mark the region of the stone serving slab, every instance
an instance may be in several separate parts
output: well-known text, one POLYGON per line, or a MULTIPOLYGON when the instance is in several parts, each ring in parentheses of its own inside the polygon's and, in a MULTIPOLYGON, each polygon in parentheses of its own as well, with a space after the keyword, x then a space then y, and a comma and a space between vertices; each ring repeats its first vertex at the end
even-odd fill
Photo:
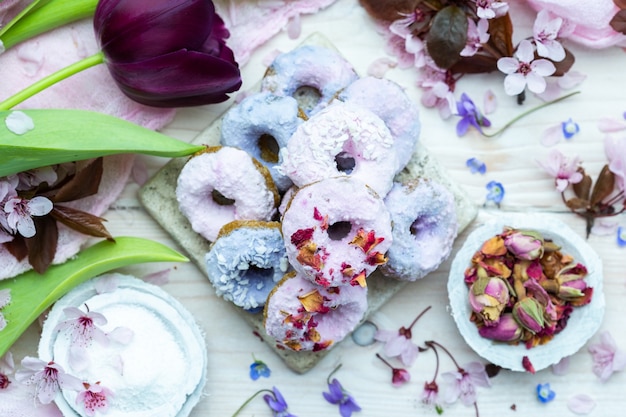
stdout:
MULTIPOLYGON (((211 243, 193 231, 189 222, 180 212, 175 194, 177 179, 183 165, 187 162, 187 158, 178 158, 170 161, 147 182, 139 191, 139 198, 149 214, 166 230, 179 245, 185 249, 190 258, 205 275, 204 257, 211 243)), ((463 189, 451 180, 445 171, 422 144, 418 144, 412 158, 402 172, 395 179, 402 181, 417 178, 429 179, 440 183, 447 187, 454 195, 459 226, 459 234, 473 221, 477 214, 477 209, 463 189)), ((318 352, 295 352, 276 348, 274 340, 265 333, 262 313, 252 314, 224 300, 235 314, 239 314, 275 351, 291 369, 301 374, 314 367, 329 350, 318 352)), ((376 271, 367 278, 368 292, 368 308, 364 320, 377 310, 396 293, 409 283, 389 278, 376 271)), ((196 136, 192 143, 212 146, 220 144, 221 117, 196 136)), ((302 44, 315 44, 334 48, 328 40, 317 33, 305 40, 302 44)), ((251 92, 258 91, 260 83, 251 92)))

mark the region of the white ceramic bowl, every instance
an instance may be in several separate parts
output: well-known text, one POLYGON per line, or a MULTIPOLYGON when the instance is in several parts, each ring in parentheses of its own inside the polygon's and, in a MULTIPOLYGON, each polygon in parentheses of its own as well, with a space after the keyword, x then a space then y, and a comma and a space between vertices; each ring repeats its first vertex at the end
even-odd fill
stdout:
POLYGON ((602 285, 603 281, 602 264, 600 258, 584 239, 559 220, 548 215, 538 214, 504 214, 478 227, 470 234, 453 260, 448 281, 448 292, 452 315, 460 332, 470 347, 479 355, 490 362, 501 367, 515 371, 525 371, 522 365, 523 356, 528 356, 536 372, 558 362, 563 358, 576 353, 599 328, 603 319, 605 302, 602 285), (502 232, 505 226, 523 229, 538 230, 545 238, 549 238, 562 247, 562 253, 572 255, 574 260, 583 263, 589 271, 585 279, 588 286, 593 287, 593 294, 591 302, 585 306, 575 308, 565 328, 546 344, 527 349, 524 344, 512 345, 487 339, 479 335, 476 325, 469 320, 471 312, 468 296, 469 290, 464 281, 464 271, 470 265, 472 257, 485 241, 502 232))

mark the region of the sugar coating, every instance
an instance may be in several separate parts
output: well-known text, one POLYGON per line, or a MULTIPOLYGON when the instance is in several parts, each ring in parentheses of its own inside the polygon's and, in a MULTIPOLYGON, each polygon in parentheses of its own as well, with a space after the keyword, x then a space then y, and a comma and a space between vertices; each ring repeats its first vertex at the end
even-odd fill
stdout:
POLYGON ((396 153, 393 147, 394 139, 382 120, 372 112, 362 107, 337 101, 299 126, 283 150, 283 163, 281 167, 285 174, 291 178, 295 185, 301 186, 330 177, 343 176, 356 178, 364 182, 383 197, 391 188, 397 166, 396 153), (354 158, 354 168, 349 172, 341 171, 336 162, 337 155, 354 158))
POLYGON ((215 151, 200 154, 191 158, 183 167, 177 180, 176 195, 181 213, 188 219, 194 231, 210 241, 215 240, 222 226, 234 220, 255 220, 270 221, 276 212, 277 194, 273 184, 268 184, 267 179, 259 170, 252 157, 244 151, 233 147, 222 147, 215 151), (227 198, 234 200, 234 204, 224 205, 217 204, 211 196, 214 189, 227 198))
POLYGON ((285 147, 289 139, 303 119, 298 117, 298 102, 290 96, 278 96, 268 92, 261 92, 247 97, 240 103, 229 110, 222 119, 221 132, 221 141, 222 145, 240 148, 255 158, 262 164, 267 167, 278 190, 283 191, 293 184, 291 180, 275 168, 283 161, 279 154, 278 160, 273 162, 264 157, 262 150, 259 144, 259 138, 263 135, 268 135, 275 139, 278 149, 285 147))
POLYGON ((278 285, 269 298, 264 310, 264 324, 267 334, 275 338, 278 347, 298 351, 318 351, 327 349, 343 339, 363 318, 367 308, 367 288, 348 286, 327 289, 313 283, 299 275, 287 275, 278 285))
POLYGON ((402 87, 390 80, 376 78, 371 76, 358 79, 345 88, 338 96, 339 100, 364 107, 372 112, 382 119, 394 138, 394 146, 398 163, 396 173, 402 170, 408 163, 414 153, 419 136, 421 127, 419 119, 419 110, 416 104, 409 99, 402 87))
POLYGON ((414 281, 421 278, 438 267, 449 255, 458 232, 458 225, 454 197, 448 189, 437 182, 425 180, 420 180, 408 184, 396 183, 384 200, 386 206, 390 213, 393 224, 393 243, 387 252, 388 262, 380 268, 384 274, 406 281, 414 281))
POLYGON ((209 251, 205 256, 205 263, 208 276, 216 291, 217 295, 247 310, 252 310, 264 306, 268 294, 287 271, 289 266, 282 235, 277 223, 271 223, 264 227, 259 224, 252 227, 244 226, 238 227, 226 235, 220 235, 211 246, 209 251))
POLYGON ((364 285, 364 278, 373 272, 377 266, 384 262, 384 255, 392 243, 391 218, 382 200, 373 190, 357 179, 346 177, 338 177, 323 180, 300 188, 292 198, 281 222, 287 253, 290 263, 299 274, 322 286, 357 285, 364 285), (347 227, 339 239, 332 233, 342 224, 347 227))
POLYGON ((358 76, 351 65, 338 53, 323 46, 311 45, 304 45, 289 52, 278 55, 272 63, 262 81, 261 91, 269 91, 277 95, 288 96, 294 96, 298 87, 312 87, 319 91, 321 96, 318 104, 311 110, 306 112, 308 116, 313 115, 325 107, 330 102, 337 92, 356 80, 358 76))

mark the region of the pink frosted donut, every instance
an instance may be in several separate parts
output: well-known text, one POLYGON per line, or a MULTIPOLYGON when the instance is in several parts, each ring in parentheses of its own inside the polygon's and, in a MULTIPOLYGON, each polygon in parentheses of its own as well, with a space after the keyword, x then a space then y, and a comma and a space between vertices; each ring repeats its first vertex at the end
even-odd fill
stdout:
POLYGON ((289 261, 296 271, 304 277, 324 287, 347 285, 365 285, 365 278, 387 259, 383 256, 392 243, 390 216, 382 200, 375 192, 358 180, 344 177, 327 179, 302 187, 292 198, 282 218, 282 230, 289 261))
POLYGON ((276 207, 279 201, 279 195, 266 168, 244 151, 236 148, 223 146, 225 147, 209 147, 203 152, 192 157, 183 167, 177 180, 176 195, 180 211, 189 221, 194 231, 210 241, 215 240, 222 226, 234 220, 251 220, 270 221, 276 213, 276 207))
POLYGON ((313 115, 328 105, 337 92, 356 80, 358 76, 351 65, 338 53, 328 48, 317 45, 304 45, 289 52, 278 55, 268 68, 261 84, 261 91, 268 91, 280 96, 292 96, 298 99, 299 91, 302 87, 311 88, 319 95, 319 100, 301 108, 307 116, 313 115))
POLYGON ((361 106, 369 110, 382 119, 394 138, 398 165, 396 172, 400 171, 407 165, 415 150, 420 132, 419 110, 416 104, 409 99, 402 87, 390 80, 371 77, 364 77, 354 82, 347 87, 338 95, 338 99, 347 103, 361 106))
POLYGON ((345 176, 357 178, 369 186, 382 197, 391 189, 397 166, 396 153, 393 147, 394 139, 382 120, 373 113, 362 107, 336 101, 298 127, 283 150, 283 159, 282 170, 298 187, 330 177, 345 176))
POLYGON ((355 328, 358 323, 362 320, 367 309, 367 288, 347 286, 331 288, 323 288, 294 273, 289 273, 280 281, 270 294, 264 307, 264 326, 268 335, 276 340, 277 347, 298 351, 318 351, 327 349, 341 340, 355 328))
POLYGON ((384 200, 390 213, 393 224, 393 243, 387 252, 388 262, 381 267, 381 271, 386 275, 405 281, 414 281, 423 277, 434 270, 450 255, 458 230, 456 208, 453 194, 444 186, 436 182, 422 179, 405 184, 396 183, 384 200))

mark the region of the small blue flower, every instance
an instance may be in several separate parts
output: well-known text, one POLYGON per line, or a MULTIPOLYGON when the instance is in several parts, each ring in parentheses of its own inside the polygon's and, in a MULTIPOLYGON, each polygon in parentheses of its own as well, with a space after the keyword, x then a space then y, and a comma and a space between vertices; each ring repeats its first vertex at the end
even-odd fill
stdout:
POLYGON ((505 190, 502 184, 498 182, 494 181, 490 181, 486 186, 488 192, 486 198, 487 202, 491 201, 495 203, 497 207, 500 207, 500 204, 505 194, 505 190))
POLYGON ((553 390, 551 390, 549 382, 544 384, 538 384, 536 388, 537 396, 538 400, 542 402, 543 403, 547 403, 551 401, 555 398, 556 394, 553 390))
POLYGON ((270 369, 263 361, 259 360, 255 360, 250 366, 250 378, 255 381, 261 377, 269 377, 271 373, 270 369))
POLYGON ((621 247, 626 247, 626 228, 625 228, 621 226, 617 228, 617 244, 621 247))
POLYGON ((466 161, 466 165, 470 170, 472 174, 480 173, 481 174, 485 174, 486 170, 486 166, 485 163, 473 157, 474 158, 471 158, 466 161))
POLYGON ((263 397, 265 401, 270 408, 273 412, 275 417, 297 417, 288 411, 288 406, 284 398, 280 392, 276 387, 273 387, 273 394, 267 394, 263 397))
POLYGON ((323 392, 323 396, 329 403, 339 405, 339 412, 342 417, 351 417, 352 413, 360 411, 361 407, 355 402, 354 398, 345 391, 337 379, 333 379, 328 385, 329 392, 323 392))
POLYGON ((482 127, 487 127, 491 126, 491 122, 485 117, 482 114, 478 108, 465 92, 461 95, 461 100, 456 102, 457 112, 457 116, 461 117, 456 127, 457 136, 464 136, 467 132, 470 126, 474 126, 483 135, 482 127))
POLYGON ((570 118, 566 121, 561 123, 562 130, 563 136, 564 134, 565 139, 570 139, 580 131, 579 125, 577 123, 573 122, 572 118, 570 118))

